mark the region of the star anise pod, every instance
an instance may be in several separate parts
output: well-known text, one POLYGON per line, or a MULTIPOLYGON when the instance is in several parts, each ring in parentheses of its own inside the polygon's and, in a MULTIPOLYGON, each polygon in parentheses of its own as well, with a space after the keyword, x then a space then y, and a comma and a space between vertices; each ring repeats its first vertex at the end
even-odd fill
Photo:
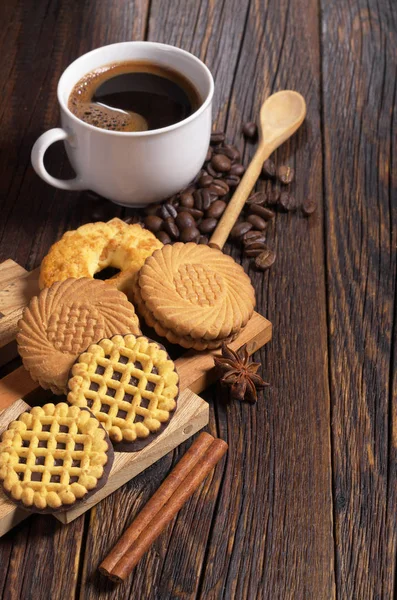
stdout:
POLYGON ((231 395, 234 399, 241 401, 247 400, 248 402, 255 403, 257 399, 257 390, 262 389, 270 384, 264 381, 257 372, 261 364, 259 363, 249 362, 249 355, 246 343, 237 353, 233 350, 224 343, 222 343, 222 356, 214 356, 214 362, 223 375, 220 381, 230 387, 231 395))

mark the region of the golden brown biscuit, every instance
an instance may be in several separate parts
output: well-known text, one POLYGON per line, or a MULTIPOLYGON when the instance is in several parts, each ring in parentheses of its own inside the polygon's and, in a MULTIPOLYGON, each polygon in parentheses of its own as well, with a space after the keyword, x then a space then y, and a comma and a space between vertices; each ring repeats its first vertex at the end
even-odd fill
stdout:
POLYGON ((89 223, 80 227, 76 230, 66 232, 61 239, 52 246, 41 264, 39 282, 41 289, 48 287, 57 281, 62 281, 68 278, 75 278, 86 277, 93 278, 94 274, 110 266, 120 269, 120 273, 107 281, 122 291, 126 290, 136 273, 141 267, 147 257, 151 255, 153 251, 162 247, 162 243, 150 232, 137 224, 128 224, 117 218, 107 222, 89 223))
POLYGON ((204 348, 219 347, 223 341, 232 339, 247 323, 253 312, 255 304, 255 294, 249 279, 242 268, 230 257, 215 249, 192 243, 175 243, 156 251, 147 260, 138 274, 134 294, 135 301, 149 325, 154 326, 159 335, 164 335, 171 341, 180 339, 185 347, 204 348))
POLYGON ((169 422, 176 407, 176 401, 179 390, 179 379, 173 362, 161 345, 143 336, 125 335, 116 335, 109 339, 104 339, 92 345, 78 358, 71 371, 71 376, 68 383, 69 391, 67 399, 70 404, 89 408, 107 430, 116 450, 123 451, 139 451, 161 433, 169 422))
POLYGON ((139 322, 133 306, 123 293, 101 281, 93 279, 81 278, 58 282, 40 292, 39 296, 33 297, 18 324, 19 330, 17 337, 18 349, 25 367, 30 373, 32 378, 44 388, 50 389, 57 394, 65 393, 69 371, 76 358, 92 343, 117 333, 140 333, 139 322))
POLYGON ((42 407, 35 407, 19 416, 17 420, 10 423, 7 430, 3 433, 0 445, 0 477, 6 494, 17 503, 27 509, 36 512, 53 512, 69 508, 78 500, 84 500, 105 485, 113 462, 114 452, 108 436, 99 422, 90 411, 60 403, 56 405, 48 403, 42 407))

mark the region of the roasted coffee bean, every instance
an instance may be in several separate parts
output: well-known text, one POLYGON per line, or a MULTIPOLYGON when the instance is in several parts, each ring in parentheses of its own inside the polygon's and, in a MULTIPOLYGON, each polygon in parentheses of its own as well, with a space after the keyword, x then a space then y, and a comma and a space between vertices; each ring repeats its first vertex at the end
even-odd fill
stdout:
POLYGON ((252 140, 257 137, 258 128, 255 122, 247 122, 243 124, 243 126, 242 131, 245 138, 252 139, 252 140))
POLYGON ((250 230, 251 230, 253 226, 252 223, 246 221, 242 221, 235 224, 230 233, 231 238, 239 238, 241 237, 250 230))
POLYGON ((210 146, 207 151, 207 156, 206 154, 205 162, 207 162, 211 160, 212 155, 213 151, 211 146, 210 146))
POLYGON ((252 243, 254 241, 265 241, 265 239, 262 231, 251 230, 249 231, 243 235, 242 240, 244 244, 252 243))
POLYGON ((180 241, 185 243, 194 241, 200 237, 200 231, 194 226, 192 226, 182 230, 180 236, 180 241))
POLYGON ((186 193, 191 194, 195 191, 196 187, 195 185, 191 184, 186 188, 182 190, 181 190, 180 194, 186 193))
POLYGON ((280 198, 280 191, 278 188, 275 188, 271 189, 267 196, 267 204, 272 205, 276 205, 278 202, 280 198))
POLYGON ((257 192, 253 194, 247 199, 246 204, 249 208, 253 205, 263 205, 266 201, 267 197, 265 192, 257 192))
POLYGON ((219 219, 220 217, 223 213, 226 207, 226 202, 225 202, 221 200, 215 200, 206 212, 206 217, 211 218, 219 219))
POLYGON ((232 175, 236 175, 240 177, 245 173, 245 168, 242 164, 238 163, 234 164, 233 164, 229 172, 229 176, 232 175))
POLYGON ((201 233, 203 234, 210 233, 216 228, 217 224, 217 220, 214 218, 207 218, 203 220, 202 220, 199 226, 198 227, 201 233))
POLYGON ((236 175, 230 175, 228 174, 225 178, 224 180, 228 185, 230 188, 234 188, 238 186, 240 182, 240 177, 239 177, 236 175))
POLYGON ((222 154, 214 154, 211 160, 211 165, 215 171, 217 171, 223 173, 229 172, 232 165, 231 164, 231 160, 226 156, 222 154))
POLYGON ((194 207, 197 209, 201 211, 203 207, 202 197, 201 192, 201 190, 195 190, 197 191, 193 192, 194 203, 194 207))
POLYGON ((205 188, 201 190, 202 204, 202 210, 206 211, 207 210, 208 210, 211 204, 212 200, 211 194, 209 190, 205 188))
POLYGON ((241 155, 239 151, 235 146, 229 145, 225 145, 223 146, 219 146, 214 149, 214 153, 217 154, 222 154, 226 156, 232 161, 238 161, 241 159, 241 155))
POLYGON ((266 220, 270 220, 274 218, 275 217, 275 213, 269 209, 265 207, 258 204, 254 204, 250 205, 249 210, 250 214, 254 214, 258 215, 264 219, 266 220))
POLYGON ((258 215, 254 214, 250 214, 246 219, 247 222, 252 224, 255 229, 262 231, 266 228, 267 224, 267 222, 262 218, 258 215))
POLYGON ((202 187, 207 187, 212 184, 213 179, 214 178, 207 173, 201 175, 198 181, 198 184, 202 187))
POLYGON ((244 248, 243 254, 248 257, 256 257, 263 253, 264 250, 263 247, 259 248, 255 248, 248 247, 244 248))
POLYGON ((302 206, 302 213, 306 216, 310 216, 315 212, 317 207, 317 203, 313 200, 309 198, 307 198, 303 201, 302 206))
POLYGON ((262 270, 266 270, 268 268, 272 266, 275 261, 276 256, 274 252, 270 248, 266 248, 262 253, 257 256, 255 260, 255 265, 258 269, 262 270))
POLYGON ((164 203, 159 210, 158 214, 161 218, 166 219, 170 217, 175 218, 177 214, 175 207, 168 203, 164 203))
POLYGON ((175 239, 175 240, 179 238, 179 230, 176 224, 175 223, 173 218, 168 218, 164 221, 162 229, 173 239, 175 239))
POLYGON ((180 196, 180 205, 183 207, 188 207, 192 208, 194 205, 194 199, 191 193, 183 192, 180 196))
POLYGON ((203 211, 199 210, 195 208, 185 207, 180 207, 177 209, 179 214, 179 212, 186 212, 190 214, 191 214, 196 221, 203 217, 204 214, 203 211))
POLYGON ((214 179, 213 184, 214 185, 223 188, 225 194, 229 192, 229 187, 227 183, 224 180, 220 179, 214 179))
POLYGON ((188 227, 195 226, 195 220, 193 216, 188 212, 184 211, 185 212, 180 212, 177 216, 175 220, 175 222, 177 226, 180 230, 184 229, 188 227))
POLYGON ((206 168, 208 172, 208 174, 215 178, 219 177, 222 175, 221 173, 217 171, 213 168, 211 163, 209 163, 206 168))
POLYGON ((280 194, 279 205, 286 211, 290 212, 295 211, 298 207, 295 197, 288 192, 285 191, 280 194))
POLYGON ((213 193, 217 195, 217 197, 221 197, 225 195, 226 192, 225 192, 224 188, 218 185, 213 182, 209 188, 207 188, 211 194, 212 193, 213 193))
POLYGON ((162 206, 159 204, 148 204, 144 209, 144 213, 145 211, 146 215, 155 215, 160 208, 162 206))
POLYGON ((244 244, 244 248, 247 249, 259 249, 264 250, 266 247, 265 240, 263 236, 262 235, 262 239, 260 239, 254 240, 244 244))
POLYGON ((282 184, 287 185, 291 183, 294 179, 295 175, 295 170, 291 167, 284 165, 283 165, 278 168, 278 173, 277 171, 278 177, 279 179, 282 184))
POLYGON ((276 169, 275 164, 271 159, 267 159, 263 164, 262 169, 262 176, 267 179, 271 179, 275 178, 276 174, 276 169))
POLYGON ((160 231, 156 233, 157 240, 158 239, 165 245, 169 244, 171 243, 171 239, 168 234, 164 231, 160 231))
POLYGON ((202 234, 199 238, 197 243, 199 244, 208 245, 209 239, 207 236, 203 235, 202 234))
POLYGON ((225 136, 223 132, 213 132, 211 135, 210 139, 210 143, 211 145, 215 145, 223 143, 225 139, 225 136))
POLYGON ((163 220, 161 217, 154 215, 149 215, 144 219, 144 223, 147 229, 153 233, 157 233, 161 228, 163 224, 163 220))

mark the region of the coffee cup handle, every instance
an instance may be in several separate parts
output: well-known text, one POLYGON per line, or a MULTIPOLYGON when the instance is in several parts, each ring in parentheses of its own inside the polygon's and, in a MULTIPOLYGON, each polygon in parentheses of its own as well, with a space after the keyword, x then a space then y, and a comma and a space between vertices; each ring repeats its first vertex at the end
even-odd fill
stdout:
POLYGON ((87 187, 79 176, 66 180, 62 180, 54 177, 49 174, 44 165, 44 155, 49 146, 55 142, 65 140, 70 136, 63 128, 54 128, 41 135, 36 141, 31 152, 31 159, 32 165, 37 174, 45 181, 55 187, 64 190, 82 190, 87 188, 87 187))

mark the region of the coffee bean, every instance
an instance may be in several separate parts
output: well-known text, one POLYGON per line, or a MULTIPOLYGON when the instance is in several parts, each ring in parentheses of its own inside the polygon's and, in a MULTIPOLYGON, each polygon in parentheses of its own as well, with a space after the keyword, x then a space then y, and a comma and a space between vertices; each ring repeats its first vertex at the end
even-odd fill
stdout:
POLYGON ((211 160, 212 155, 213 151, 211 147, 212 146, 210 146, 207 151, 207 156, 206 154, 205 162, 207 162, 211 160))
POLYGON ((247 222, 252 224, 255 228, 256 229, 261 231, 265 229, 267 225, 266 221, 260 217, 261 216, 254 214, 250 214, 246 219, 247 222))
POLYGON ((175 222, 177 226, 180 230, 184 229, 188 227, 195 226, 195 220, 193 216, 188 212, 184 211, 185 212, 180 212, 177 216, 175 220, 175 222))
POLYGON ((196 187, 196 186, 192 184, 190 185, 182 190, 181 190, 180 194, 186 193, 191 194, 195 191, 196 187))
POLYGON ((201 187, 207 187, 212 184, 213 179, 214 178, 207 173, 206 174, 202 174, 199 179, 198 182, 201 187))
POLYGON ((243 235, 242 240, 244 244, 253 243, 251 242, 258 241, 265 241, 265 238, 262 231, 250 230, 243 235))
POLYGON ((207 245, 209 241, 209 238, 207 236, 203 235, 202 234, 199 238, 197 243, 207 245))
POLYGON ((295 211, 298 207, 295 197, 288 192, 287 193, 286 191, 281 193, 279 201, 280 206, 285 210, 290 212, 295 211))
POLYGON ((242 164, 238 163, 234 164, 233 164, 229 172, 229 176, 232 175, 236 175, 240 177, 245 173, 245 168, 242 164))
POLYGON ((192 226, 185 229, 183 229, 180 235, 180 241, 185 243, 194 241, 194 240, 199 238, 200 236, 200 231, 194 226, 192 226))
POLYGON ((229 192, 229 187, 227 183, 224 180, 220 179, 214 179, 213 184, 215 186, 217 186, 223 188, 225 194, 229 192))
POLYGON ((194 207, 199 210, 201 211, 203 206, 201 191, 202 190, 195 190, 197 191, 193 192, 194 203, 194 207))
POLYGON ((255 122, 247 122, 243 124, 243 126, 242 131, 245 138, 252 140, 256 138, 258 130, 257 126, 255 122))
POLYGON ((274 218, 275 217, 275 213, 269 209, 263 206, 257 204, 254 204, 250 205, 249 210, 250 214, 254 214, 258 215, 264 219, 266 220, 270 220, 274 218))
POLYGON ((267 198, 267 203, 270 205, 276 205, 278 202, 280 198, 280 191, 278 188, 274 188, 268 193, 267 198))
POLYGON ((168 203, 164 203, 161 207, 159 211, 159 216, 164 219, 171 217, 174 218, 176 217, 177 213, 176 209, 172 205, 168 203))
POLYGON ((253 225, 249 222, 243 221, 235 224, 230 233, 231 238, 238 238, 242 237, 245 233, 252 229, 253 225))
POLYGON ((179 230, 177 226, 172 218, 168 218, 164 221, 163 225, 163 229, 171 238, 175 240, 179 238, 179 230))
POLYGON ((156 233, 160 230, 163 224, 163 220, 161 217, 154 215, 149 215, 144 219, 144 223, 147 228, 150 232, 156 233))
POLYGON ((219 219, 220 217, 223 213, 226 207, 226 202, 225 202, 221 200, 215 200, 206 212, 206 217, 211 218, 219 219))
POLYGON ((158 239, 165 245, 169 244, 171 243, 171 239, 168 234, 164 231, 160 231, 156 233, 157 240, 158 239))
POLYGON ((192 215, 193 217, 196 221, 203 217, 204 214, 203 211, 194 208, 186 207, 180 207, 176 210, 178 210, 178 212, 186 212, 192 215))
POLYGON ((263 205, 266 201, 267 198, 266 193, 262 192, 257 192, 253 194, 247 199, 246 204, 249 208, 253 205, 263 205))
POLYGON ((263 253, 263 247, 259 248, 254 248, 248 247, 250 248, 245 248, 243 252, 245 256, 250 257, 256 257, 263 253))
POLYGON ((212 200, 211 194, 209 190, 205 188, 201 190, 202 204, 202 210, 206 211, 207 210, 208 210, 211 204, 212 200))
POLYGON ((224 142, 225 138, 225 136, 223 132, 213 132, 210 137, 210 144, 213 145, 220 144, 224 142))
POLYGON ((226 193, 224 188, 218 185, 213 182, 209 188, 206 188, 211 192, 209 193, 213 193, 217 195, 217 197, 221 197, 225 195, 226 193))
POLYGON ((190 193, 185 192, 180 195, 180 205, 184 207, 188 207, 192 208, 194 205, 194 199, 191 193, 190 193))
POLYGON ((214 149, 214 153, 217 154, 222 154, 226 156, 232 161, 238 161, 241 159, 241 155, 238 149, 234 146, 226 144, 227 145, 217 147, 214 149))
POLYGON ((159 204, 148 204, 144 209, 144 213, 145 211, 146 215, 155 215, 160 208, 162 206, 159 204))
POLYGON ((302 213, 306 216, 310 216, 315 212, 317 207, 317 203, 313 200, 309 198, 307 198, 303 201, 302 206, 302 213))
POLYGON ((294 179, 295 175, 295 170, 291 167, 284 165, 283 165, 278 168, 278 177, 281 183, 287 185, 291 183, 294 179))
POLYGON ((217 220, 214 218, 205 218, 200 224, 198 228, 202 234, 211 233, 216 228, 217 224, 217 220))
POLYGON ((240 177, 239 177, 236 175, 230 175, 228 174, 225 178, 224 180, 228 185, 230 188, 234 188, 238 186, 240 182, 240 177))
POLYGON ((222 175, 221 173, 217 171, 213 168, 211 163, 209 163, 206 168, 207 168, 208 173, 213 177, 216 178, 222 175))
POLYGON ((211 165, 216 171, 224 173, 229 171, 231 167, 231 161, 227 156, 220 154, 214 154, 211 160, 211 165))
POLYGON ((271 159, 267 159, 263 164, 262 169, 262 176, 267 179, 271 179, 275 178, 276 174, 276 169, 275 164, 271 159))
POLYGON ((259 249, 264 250, 266 247, 265 240, 263 237, 260 241, 259 237, 258 240, 254 240, 249 242, 249 243, 244 244, 244 247, 246 250, 251 249, 255 249, 255 250, 259 249))
POLYGON ((255 265, 258 269, 263 270, 265 270, 271 266, 272 266, 275 261, 276 256, 274 252, 268 248, 266 248, 262 253, 257 256, 255 260, 255 265))

